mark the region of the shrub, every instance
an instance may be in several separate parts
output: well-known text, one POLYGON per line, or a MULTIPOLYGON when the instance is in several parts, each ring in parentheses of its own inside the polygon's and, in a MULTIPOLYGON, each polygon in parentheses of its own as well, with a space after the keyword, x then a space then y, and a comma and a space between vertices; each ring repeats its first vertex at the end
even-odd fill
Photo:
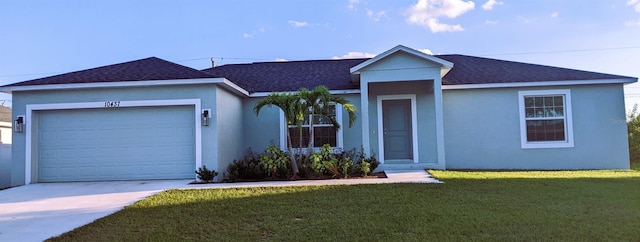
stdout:
MULTIPOLYGON (((373 155, 368 157, 365 156, 363 147, 358 151, 354 149, 342 152, 336 152, 330 145, 326 144, 317 152, 313 152, 309 156, 303 155, 300 156, 300 176, 304 177, 328 175, 337 178, 346 178, 352 176, 366 176, 378 167, 379 163, 373 155)), ((290 173, 289 154, 272 144, 262 154, 254 153, 250 148, 246 153, 242 159, 233 161, 229 166, 225 176, 228 181, 234 182, 241 179, 254 180, 263 179, 267 177, 278 178, 286 178, 290 173)))
POLYGON ((234 182, 240 179, 246 179, 250 180, 261 179, 265 178, 267 176, 265 171, 260 163, 259 155, 250 149, 248 149, 242 159, 238 160, 234 160, 228 167, 226 175, 226 179, 232 182, 234 182))
POLYGON ((267 172, 267 176, 268 175, 272 177, 277 177, 282 178, 286 177, 289 170, 288 166, 289 162, 289 158, 288 153, 284 152, 274 145, 270 145, 264 153, 259 156, 260 164, 267 172))
POLYGON ((369 162, 363 161, 357 165, 358 170, 363 176, 367 176, 371 170, 371 164, 369 162))
POLYGON ((214 170, 210 170, 206 168, 207 167, 203 165, 202 167, 198 168, 198 170, 194 172, 197 174, 198 179, 208 183, 213 181, 214 177, 218 175, 218 174, 219 173, 214 170))

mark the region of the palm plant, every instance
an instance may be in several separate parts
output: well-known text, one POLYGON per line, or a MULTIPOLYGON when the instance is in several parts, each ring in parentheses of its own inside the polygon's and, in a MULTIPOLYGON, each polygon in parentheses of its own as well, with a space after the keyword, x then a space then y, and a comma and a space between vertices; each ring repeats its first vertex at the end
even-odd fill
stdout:
MULTIPOLYGON (((281 93, 281 94, 276 93, 272 93, 263 99, 257 102, 253 109, 258 116, 260 111, 264 106, 272 107, 270 106, 275 106, 282 110, 284 114, 287 125, 297 124, 300 128, 304 117, 303 106, 300 101, 300 96, 296 94, 281 93)), ((288 149, 290 158, 290 162, 293 174, 295 177, 299 172, 299 170, 293 151, 290 132, 288 128, 286 128, 286 134, 288 142, 288 149)))
POLYGON ((316 115, 321 115, 328 118, 330 123, 337 129, 341 128, 335 117, 330 105, 341 104, 344 110, 347 111, 349 118, 349 127, 352 126, 356 119, 356 107, 344 98, 338 96, 334 96, 330 93, 329 89, 322 85, 311 90, 308 90, 304 88, 300 89, 299 94, 301 101, 302 107, 306 115, 310 117, 309 124, 309 130, 308 153, 311 154, 314 144, 315 135, 313 125, 314 122, 313 117, 316 115))

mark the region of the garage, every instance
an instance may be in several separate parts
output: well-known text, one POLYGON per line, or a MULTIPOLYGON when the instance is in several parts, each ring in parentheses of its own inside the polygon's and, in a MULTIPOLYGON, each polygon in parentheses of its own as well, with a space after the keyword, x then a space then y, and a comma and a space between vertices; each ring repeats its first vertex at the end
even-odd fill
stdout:
POLYGON ((195 177, 195 134, 194 105, 176 106, 125 107, 111 108, 72 109, 43 110, 35 111, 35 148, 37 155, 36 162, 37 182, 95 181, 164 179, 189 179, 195 177))

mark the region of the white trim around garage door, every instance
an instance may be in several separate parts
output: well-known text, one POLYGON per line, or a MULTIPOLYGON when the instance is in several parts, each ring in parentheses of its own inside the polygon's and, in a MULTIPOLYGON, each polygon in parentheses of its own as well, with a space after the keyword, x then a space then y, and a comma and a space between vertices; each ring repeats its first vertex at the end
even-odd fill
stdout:
POLYGON ((25 153, 25 184, 30 184, 32 176, 32 123, 33 111, 52 110, 77 109, 117 108, 126 107, 142 107, 165 106, 194 106, 195 124, 195 167, 200 167, 202 163, 201 127, 200 111, 201 107, 201 99, 171 99, 169 100, 148 100, 126 101, 113 101, 91 102, 65 103, 35 104, 26 105, 26 125, 25 134, 26 138, 25 153))
POLYGON ((404 100, 409 99, 411 103, 411 113, 412 131, 413 163, 419 163, 418 140, 417 123, 417 119, 416 94, 402 94, 400 95, 381 95, 377 96, 377 111, 378 133, 378 138, 380 161, 381 164, 384 164, 385 160, 384 151, 384 137, 382 102, 384 100, 404 100))

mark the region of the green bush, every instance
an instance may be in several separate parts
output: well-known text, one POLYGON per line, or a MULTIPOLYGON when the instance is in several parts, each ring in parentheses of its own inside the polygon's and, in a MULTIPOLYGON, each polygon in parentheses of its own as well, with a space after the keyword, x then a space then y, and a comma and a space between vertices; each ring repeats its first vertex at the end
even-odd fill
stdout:
POLYGON ((358 171, 364 176, 366 176, 370 173, 371 169, 371 164, 365 161, 362 161, 356 166, 358 171))
MULTIPOLYGON (((322 147, 318 152, 314 152, 309 155, 296 155, 300 160, 299 168, 300 168, 299 176, 304 178, 311 177, 331 176, 337 178, 344 178, 356 176, 366 176, 372 171, 376 169, 379 163, 373 155, 366 157, 362 148, 358 151, 354 149, 347 151, 339 152, 335 152, 331 146, 327 144, 322 147)), ((257 180, 264 179, 268 177, 275 178, 287 178, 290 174, 289 154, 272 144, 262 153, 258 154, 249 149, 242 159, 233 161, 228 167, 225 178, 228 181, 234 182, 240 180, 257 180)))
POLYGON ((197 174, 198 179, 208 183, 208 182, 212 182, 213 180, 218 174, 219 173, 214 170, 210 170, 206 168, 207 167, 203 165, 202 167, 198 168, 198 170, 194 172, 197 174))
POLYGON ((287 153, 283 151, 274 145, 270 145, 264 153, 259 156, 260 161, 260 165, 266 170, 268 176, 282 178, 286 178, 289 171, 289 167, 288 166, 290 159, 287 153))
POLYGON ((238 160, 234 160, 227 168, 226 178, 228 181, 235 182, 242 179, 247 180, 253 180, 262 179, 267 176, 265 171, 260 163, 259 155, 250 149, 248 149, 242 159, 238 160))

